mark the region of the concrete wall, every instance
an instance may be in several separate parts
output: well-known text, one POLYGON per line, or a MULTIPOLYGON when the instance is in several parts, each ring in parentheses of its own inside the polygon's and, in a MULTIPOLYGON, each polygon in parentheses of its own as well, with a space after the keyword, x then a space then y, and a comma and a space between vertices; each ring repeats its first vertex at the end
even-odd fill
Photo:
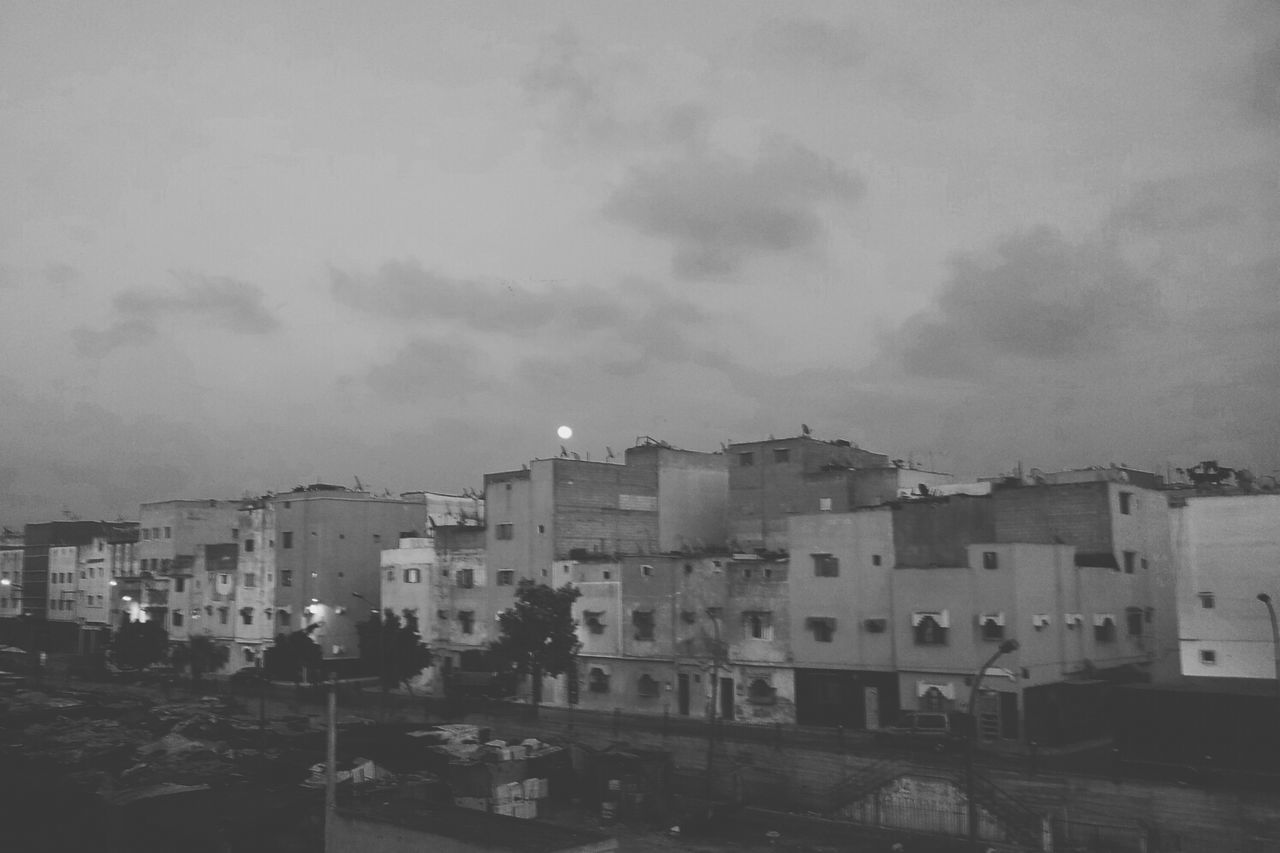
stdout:
POLYGON ((536 460, 532 466, 535 480, 547 475, 553 484, 554 554, 557 559, 571 558, 574 549, 603 554, 646 554, 659 552, 658 509, 658 474, 655 468, 563 459, 536 460))
POLYGON ((1280 494, 1188 497, 1185 506, 1172 510, 1177 574, 1177 598, 1182 672, 1187 675, 1274 679, 1274 655, 1268 610, 1256 597, 1260 592, 1271 595, 1275 607, 1280 607, 1280 494), (1201 661, 1201 651, 1215 651, 1216 662, 1211 664, 1201 661), (1205 608, 1200 593, 1212 593, 1214 606, 1205 608))
MULTIPOLYGON (((953 567, 967 565, 967 547, 974 542, 996 542, 993 502, 987 497, 957 495, 948 497, 904 501, 893 506, 893 531, 896 565, 905 568, 953 567)), ((1006 541, 1045 541, 1035 539, 1006 541)))
POLYGON ((638 446, 626 450, 627 466, 655 466, 658 473, 658 550, 664 552, 703 549, 726 544, 727 535, 728 469, 725 455, 678 450, 657 446, 638 446))
POLYGON ((487 528, 486 533, 487 564, 495 571, 511 568, 518 578, 539 579, 542 566, 549 565, 553 554, 552 503, 553 487, 549 477, 541 473, 535 485, 531 470, 520 470, 485 475, 487 528), (511 538, 501 538, 509 529, 511 538))

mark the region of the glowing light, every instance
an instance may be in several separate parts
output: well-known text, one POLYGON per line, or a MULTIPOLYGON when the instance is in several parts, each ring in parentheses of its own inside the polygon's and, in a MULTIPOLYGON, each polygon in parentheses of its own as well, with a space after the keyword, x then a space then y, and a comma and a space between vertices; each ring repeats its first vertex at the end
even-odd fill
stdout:
POLYGON ((561 425, 557 430, 558 437, 563 440, 567 440, 571 438, 573 434, 573 430, 567 425, 561 425))
POLYGON ((122 596, 122 600, 127 602, 133 600, 131 596, 125 595, 126 596, 122 596))

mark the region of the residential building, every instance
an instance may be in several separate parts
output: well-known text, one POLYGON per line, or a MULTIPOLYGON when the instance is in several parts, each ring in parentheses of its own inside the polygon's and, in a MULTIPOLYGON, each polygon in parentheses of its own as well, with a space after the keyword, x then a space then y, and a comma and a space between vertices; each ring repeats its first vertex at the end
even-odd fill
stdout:
POLYGON ((1170 493, 1174 504, 1171 509, 1176 577, 1180 670, 1184 676, 1223 678, 1275 679, 1276 657, 1268 609, 1257 595, 1270 595, 1272 607, 1280 608, 1280 494, 1256 492, 1229 494, 1200 494, 1170 493))
POLYGON ((15 618, 23 613, 23 552, 21 546, 0 548, 0 619, 15 618))
POLYGON ((159 619, 165 626, 172 641, 182 641, 201 630, 200 613, 193 603, 202 599, 204 578, 195 571, 196 555, 201 546, 232 542, 236 533, 239 502, 218 500, 170 500, 145 503, 140 506, 139 539, 134 548, 140 576, 148 582, 163 579, 163 583, 150 583, 143 607, 151 619, 159 619))
POLYGON ((846 440, 824 441, 807 435, 730 444, 727 450, 729 479, 728 534, 731 549, 736 552, 787 552, 788 517, 794 514, 821 512, 846 512, 860 506, 872 506, 894 498, 905 482, 911 484, 950 481, 950 476, 911 470, 909 475, 885 455, 864 450, 846 440))
MULTIPOLYGON (((387 545, 420 537, 427 523, 423 499, 381 497, 335 485, 315 484, 268 496, 265 512, 274 514, 274 520, 263 524, 276 530, 274 541, 267 541, 274 554, 274 632, 281 633, 310 628, 326 657, 355 659, 358 655, 357 623, 368 613, 366 601, 380 607, 381 577, 381 554, 387 545)), ((266 618, 255 611, 252 619, 266 618)))

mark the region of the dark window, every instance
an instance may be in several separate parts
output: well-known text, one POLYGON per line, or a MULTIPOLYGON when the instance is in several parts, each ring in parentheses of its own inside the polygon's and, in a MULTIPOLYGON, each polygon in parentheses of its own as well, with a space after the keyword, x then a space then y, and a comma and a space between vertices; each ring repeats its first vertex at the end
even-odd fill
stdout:
POLYGON ((992 616, 988 616, 983 618, 981 625, 982 640, 996 641, 1004 639, 1005 632, 1004 625, 1000 624, 1000 620, 992 616))
POLYGON ((291 549, 293 546, 293 533, 290 531, 282 532, 282 549, 291 549))
POLYGON ((417 568, 408 568, 404 570, 404 581, 407 583, 421 583, 421 570, 417 568))
POLYGON ((768 681, 762 678, 756 678, 751 681, 748 687, 748 702, 755 704, 773 704, 776 700, 775 691, 768 681))
POLYGON ((231 537, 233 541, 239 539, 240 532, 238 528, 231 528, 231 537))
POLYGON ((185 578, 178 577, 174 579, 174 591, 177 593, 181 593, 185 591, 185 578))
POLYGON ((653 566, 649 565, 642 565, 640 568, 641 575, 646 578, 652 577, 653 571, 653 566))
POLYGON ((458 617, 461 627, 461 632, 468 635, 473 633, 474 625, 474 611, 465 610, 458 612, 458 617))
POLYGON ((819 617, 811 617, 806 620, 807 626, 813 635, 815 642, 828 643, 832 642, 836 626, 836 620, 833 618, 819 617))
POLYGON ((509 523, 504 523, 496 525, 496 538, 499 540, 509 540, 513 539, 513 524, 509 523))
POLYGON ((281 571, 280 574, 281 585, 285 587, 292 587, 292 580, 293 570, 286 569, 281 571))
POLYGON ((1122 555, 1123 559, 1123 571, 1128 574, 1133 574, 1136 566, 1137 558, 1136 552, 1130 551, 1124 551, 1122 555))
POLYGON ((497 586, 514 586, 514 570, 504 569, 506 570, 499 570, 497 574, 497 586))
POLYGON ((172 624, 176 627, 181 627, 184 623, 184 614, 178 610, 174 610, 172 614, 172 624))
POLYGON ((817 553, 811 555, 813 560, 814 568, 814 575, 817 577, 835 577, 839 576, 839 562, 837 557, 827 553, 817 553))
POLYGON ((1127 633, 1129 637, 1139 637, 1143 634, 1144 614, 1142 608, 1132 607, 1126 609, 1126 615, 1127 633))
POLYGON ((583 616, 583 622, 590 632, 594 634, 603 634, 605 627, 601 619, 604 615, 604 611, 584 611, 583 616))
POLYGON ((913 634, 915 645, 947 645, 948 628, 942 626, 938 617, 934 614, 920 614, 914 621, 913 634))
POLYGON ((253 607, 244 607, 239 610, 243 625, 253 625, 253 607))
POLYGON ((773 450, 773 460, 775 464, 784 464, 789 462, 790 449, 786 448, 779 448, 773 450))
POLYGON ((458 587, 467 589, 474 588, 474 569, 459 569, 456 574, 456 582, 458 587))
POLYGON ((659 695, 659 685, 656 679, 647 674, 642 674, 637 681, 637 689, 639 697, 652 698, 659 695))
POLYGON ((602 669, 598 667, 593 667, 589 670, 588 679, 588 687, 591 692, 601 693, 605 693, 609 692, 609 675, 602 669))
POLYGON ((654 614, 652 610, 635 610, 633 613, 633 625, 635 629, 634 639, 641 641, 652 641, 654 638, 654 614))
POLYGON ((229 607, 218 607, 219 617, 219 622, 224 625, 228 624, 229 614, 229 607))
POLYGON ((750 467, 754 465, 754 452, 743 452, 738 454, 739 464, 742 467, 750 467))
POLYGON ((247 588, 251 588, 256 587, 256 573, 244 573, 244 586, 247 588))
POLYGON ((993 570, 999 567, 998 555, 997 552, 991 551, 983 551, 983 569, 993 570))
POLYGON ((1212 665, 1216 664, 1216 650, 1200 650, 1199 656, 1201 664, 1212 665))
POLYGON ((744 632, 751 638, 768 640, 772 640, 772 613, 765 611, 749 611, 743 613, 744 632))
POLYGON ((1115 637, 1115 623, 1109 616, 1095 622, 1094 634, 1096 642, 1107 643, 1114 641, 1115 637))
POLYGON ((1128 515, 1132 513, 1133 505, 1133 493, 1122 491, 1118 493, 1119 501, 1119 510, 1121 514, 1128 515))
POLYGON ((1198 594, 1202 609, 1214 609, 1216 602, 1214 593, 1210 592, 1202 592, 1198 594))
POLYGON ((244 541, 244 548, 246 552, 255 552, 255 539, 249 538, 244 541))
POLYGON ((878 554, 872 555, 872 566, 882 566, 882 556, 878 554))
POLYGON ((167 526, 164 529, 164 538, 167 539, 171 538, 171 527, 167 526))

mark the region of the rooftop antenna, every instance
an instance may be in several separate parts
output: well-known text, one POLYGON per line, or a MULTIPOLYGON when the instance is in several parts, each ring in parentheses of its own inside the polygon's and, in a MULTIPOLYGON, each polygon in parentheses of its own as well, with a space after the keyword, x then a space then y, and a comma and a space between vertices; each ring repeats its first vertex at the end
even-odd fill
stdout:
POLYGON ((610 446, 606 446, 606 461, 615 458, 615 455, 610 446))
POLYGON ((811 436, 811 431, 810 427, 806 424, 802 424, 802 434, 805 436, 811 436))
POLYGON ((365 490, 358 476, 357 475, 353 475, 354 480, 356 485, 357 491, 365 491, 365 490))

